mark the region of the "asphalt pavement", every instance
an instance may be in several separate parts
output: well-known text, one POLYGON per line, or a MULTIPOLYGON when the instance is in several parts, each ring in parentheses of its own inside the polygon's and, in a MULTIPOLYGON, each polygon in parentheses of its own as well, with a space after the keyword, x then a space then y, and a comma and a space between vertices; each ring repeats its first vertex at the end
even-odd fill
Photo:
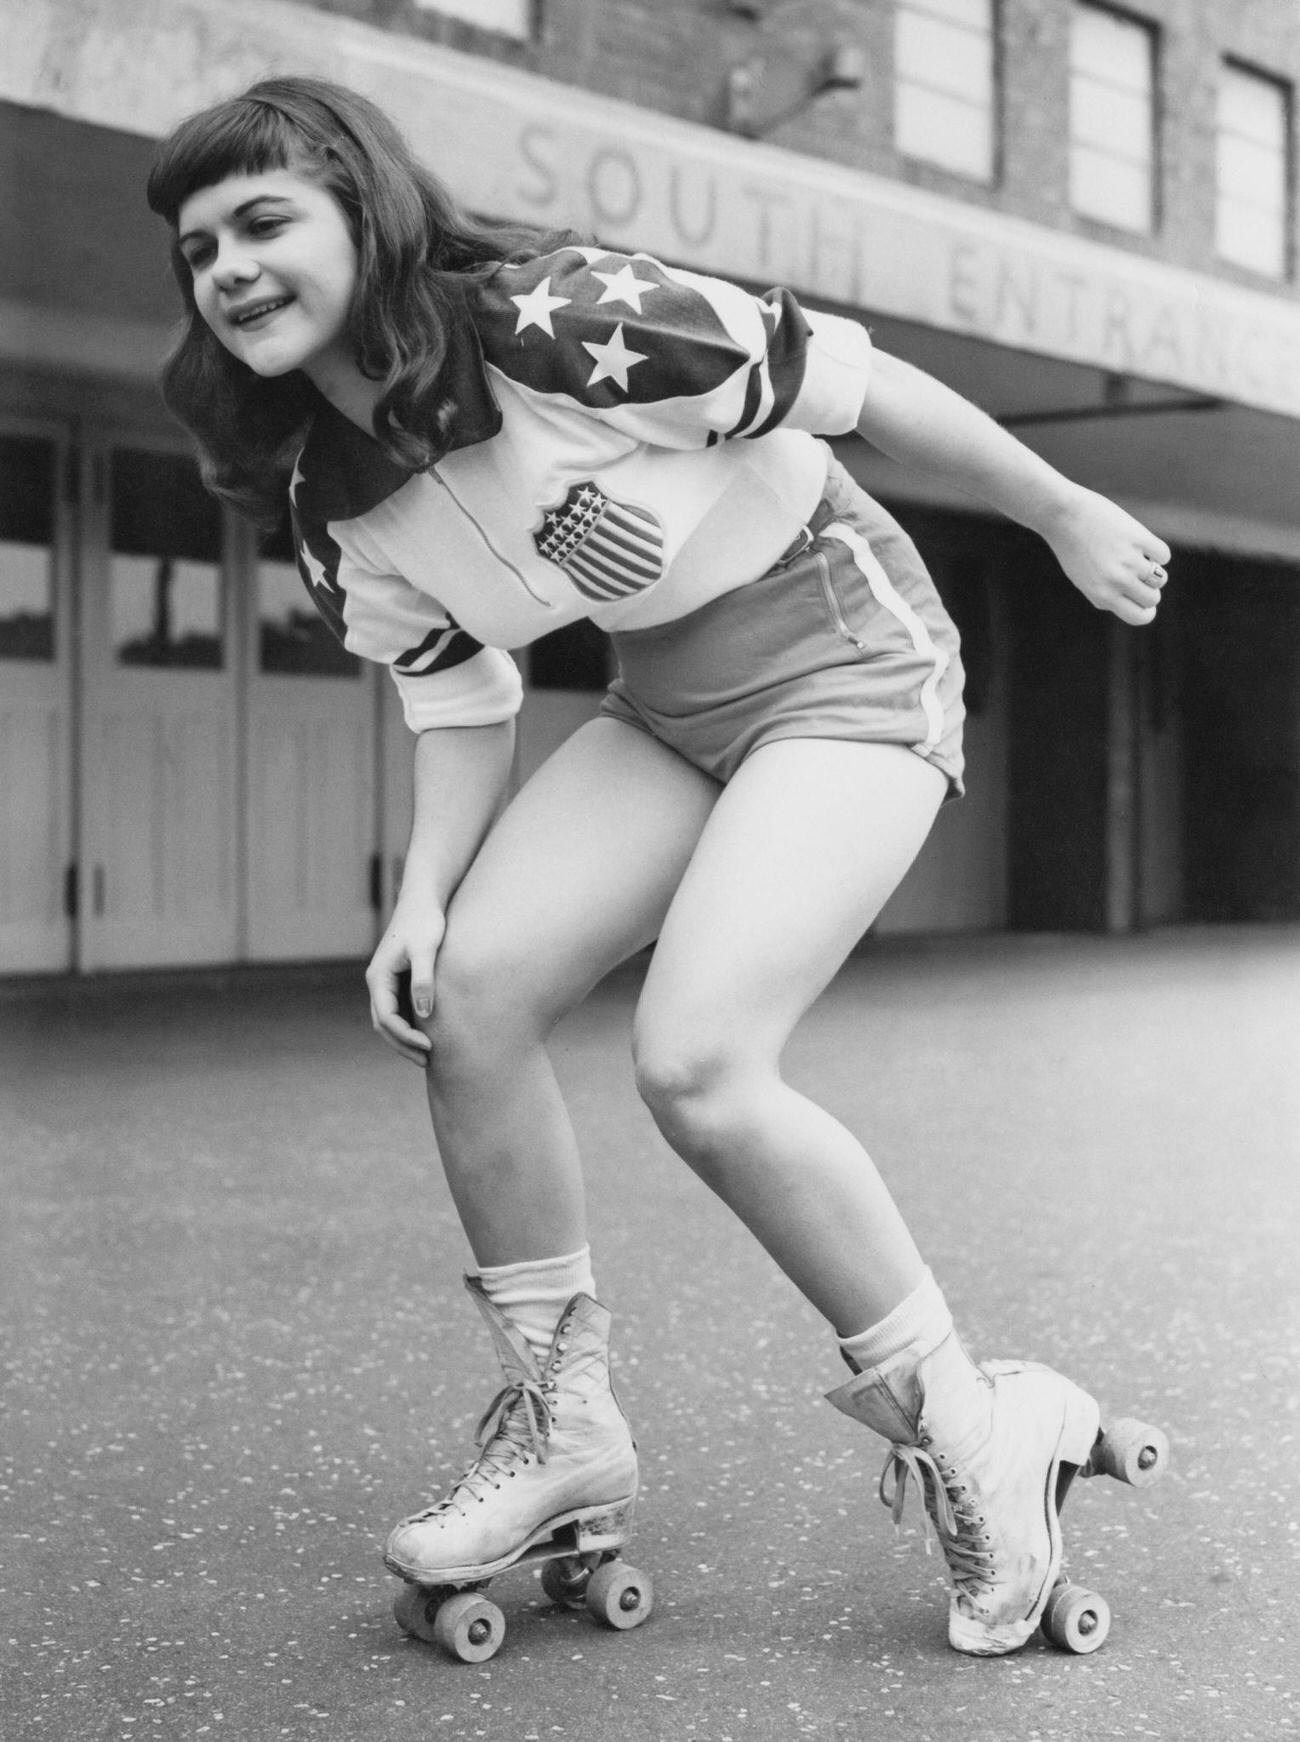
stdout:
POLYGON ((468 1254, 429 1148, 419 1078, 371 1037, 357 968, 160 977, 0 989, 0 1737, 5 1742, 272 1742, 548 1742, 900 1738, 902 1742, 1272 1741, 1297 1730, 1297 1297, 1300 1190, 1300 930, 1174 931, 1130 940, 1020 938, 880 942, 856 957, 791 1042, 790 1076, 860 1131, 891 1181, 976 1353, 1043 1358, 1172 1436, 1174 1467, 1157 1487, 1080 1483, 1065 1518, 1072 1571, 1109 1597, 1114 1631, 1095 1657, 1067 1657, 1036 1641, 1013 1659, 965 1660, 945 1647, 945 1580, 911 1507, 899 1539, 874 1490, 883 1448, 821 1399, 844 1373, 821 1322, 662 1142, 634 1095, 626 1049, 639 968, 615 974, 559 1031, 555 1052, 589 1162, 597 1287, 616 1315, 617 1381, 642 1446, 643 1494, 631 1559, 654 1575, 658 1604, 646 1626, 620 1634, 547 1604, 531 1572, 497 1583, 509 1636, 491 1663, 460 1666, 398 1632, 379 1548, 388 1527, 459 1470, 494 1384, 488 1340, 459 1279, 468 1254))

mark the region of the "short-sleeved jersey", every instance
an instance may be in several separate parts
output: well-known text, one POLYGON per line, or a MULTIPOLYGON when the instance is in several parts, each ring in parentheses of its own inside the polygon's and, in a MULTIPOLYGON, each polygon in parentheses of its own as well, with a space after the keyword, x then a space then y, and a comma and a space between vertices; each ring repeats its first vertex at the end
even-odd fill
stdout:
POLYGON ((568 246, 522 265, 504 265, 472 289, 443 373, 445 446, 430 469, 410 473, 393 462, 373 439, 323 403, 293 473, 291 501, 300 568, 317 605, 350 650, 390 665, 411 729, 485 723, 510 717, 522 695, 508 652, 585 615, 610 631, 666 622, 760 576, 795 537, 818 501, 828 462, 821 436, 852 429, 866 392, 871 340, 857 322, 803 310, 785 290, 757 297, 730 283, 666 266, 645 255, 568 246))

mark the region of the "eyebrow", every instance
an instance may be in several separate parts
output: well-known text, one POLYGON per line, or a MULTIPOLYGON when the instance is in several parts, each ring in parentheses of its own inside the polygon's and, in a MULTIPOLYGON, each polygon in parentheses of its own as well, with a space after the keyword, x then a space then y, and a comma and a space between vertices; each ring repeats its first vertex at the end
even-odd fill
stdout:
MULTIPOLYGON (((271 203, 279 205, 292 205, 291 196, 260 193, 241 203, 232 213, 233 217, 240 218, 258 204, 271 203)), ((208 233, 202 229, 191 229, 178 237, 178 244, 183 247, 187 242, 198 239, 208 233)))

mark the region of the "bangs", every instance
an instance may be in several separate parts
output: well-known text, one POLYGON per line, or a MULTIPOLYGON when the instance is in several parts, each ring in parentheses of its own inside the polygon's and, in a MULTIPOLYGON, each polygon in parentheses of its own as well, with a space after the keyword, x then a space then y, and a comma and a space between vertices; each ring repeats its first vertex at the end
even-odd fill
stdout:
POLYGON ((147 182, 148 206, 175 227, 181 206, 193 193, 216 184, 233 175, 252 175, 302 164, 307 153, 300 133, 276 107, 246 95, 191 117, 164 142, 147 182))

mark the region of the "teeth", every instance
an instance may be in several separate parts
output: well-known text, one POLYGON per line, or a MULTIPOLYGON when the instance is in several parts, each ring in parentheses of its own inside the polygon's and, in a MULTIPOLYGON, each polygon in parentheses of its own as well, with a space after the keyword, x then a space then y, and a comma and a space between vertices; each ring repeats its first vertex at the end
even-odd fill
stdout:
POLYGON ((235 317, 235 324, 243 325, 267 313, 287 305, 289 298, 283 298, 266 302, 242 313, 235 317))

